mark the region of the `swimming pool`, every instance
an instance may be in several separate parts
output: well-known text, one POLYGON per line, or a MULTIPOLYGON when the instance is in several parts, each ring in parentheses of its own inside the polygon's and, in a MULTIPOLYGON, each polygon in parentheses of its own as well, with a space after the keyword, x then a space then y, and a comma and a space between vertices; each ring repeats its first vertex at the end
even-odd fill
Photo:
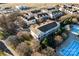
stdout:
POLYGON ((72 33, 78 35, 79 35, 79 25, 72 25, 71 30, 72 33))
POLYGON ((79 56, 79 42, 75 40, 71 41, 71 42, 68 46, 61 49, 60 52, 62 55, 67 56, 79 56))
POLYGON ((57 55, 62 56, 79 56, 79 38, 77 38, 75 34, 71 33, 69 34, 69 38, 64 42, 63 43, 56 51, 57 55))

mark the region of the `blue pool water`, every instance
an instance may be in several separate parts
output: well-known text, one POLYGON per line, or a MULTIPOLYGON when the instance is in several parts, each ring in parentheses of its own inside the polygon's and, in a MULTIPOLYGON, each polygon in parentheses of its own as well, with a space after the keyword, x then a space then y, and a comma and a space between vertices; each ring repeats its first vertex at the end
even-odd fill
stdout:
POLYGON ((78 35, 79 33, 79 25, 73 25, 71 29, 71 32, 78 35))
POLYGON ((79 34, 79 25, 72 25, 71 29, 71 33, 70 31, 68 39, 64 42, 63 43, 57 50, 56 53, 57 51, 57 55, 66 56, 79 56, 79 37, 76 36, 79 34), (75 34, 76 34, 76 35, 75 36, 75 34))
POLYGON ((67 56, 79 56, 79 42, 74 40, 66 47, 61 49, 60 52, 62 55, 67 56))
POLYGON ((57 55, 64 56, 79 56, 79 37, 76 37, 78 36, 70 32, 69 34, 69 38, 65 41, 63 43, 56 51, 57 55))

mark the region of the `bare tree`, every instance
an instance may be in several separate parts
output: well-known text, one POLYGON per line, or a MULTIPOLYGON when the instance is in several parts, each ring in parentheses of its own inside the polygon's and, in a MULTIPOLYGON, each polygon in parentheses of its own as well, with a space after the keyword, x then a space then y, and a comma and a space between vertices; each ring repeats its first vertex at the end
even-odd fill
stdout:
POLYGON ((46 47, 48 48, 42 49, 40 53, 47 56, 55 56, 56 54, 54 49, 50 47, 46 47))
POLYGON ((30 55, 35 56, 47 56, 43 54, 38 52, 34 52, 34 53, 30 55))
POLYGON ((73 24, 74 23, 78 23, 78 19, 76 17, 72 19, 73 24))
POLYGON ((55 40, 56 46, 57 46, 63 42, 63 37, 59 35, 56 35, 54 39, 55 40))
POLYGON ((18 36, 13 35, 11 36, 9 36, 5 41, 7 45, 14 49, 15 49, 17 45, 21 42, 17 37, 18 36))
POLYGON ((40 42, 35 40, 36 39, 32 39, 30 42, 31 46, 30 44, 31 49, 32 47, 33 53, 38 52, 40 47, 41 47, 40 42))
POLYGON ((16 51, 17 54, 21 56, 30 56, 32 54, 32 50, 30 46, 29 45, 31 44, 24 42, 23 42, 17 46, 15 51, 16 51))
POLYGON ((19 27, 23 28, 27 28, 27 23, 23 20, 22 16, 18 16, 20 17, 17 17, 17 21, 19 25, 19 27))
POLYGON ((0 14, 0 27, 4 28, 2 29, 7 29, 7 28, 6 24, 7 25, 6 21, 6 17, 3 13, 1 16, 0 14))
POLYGON ((29 32, 25 31, 21 31, 17 33, 17 37, 23 41, 27 40, 28 41, 32 40, 32 38, 29 32))

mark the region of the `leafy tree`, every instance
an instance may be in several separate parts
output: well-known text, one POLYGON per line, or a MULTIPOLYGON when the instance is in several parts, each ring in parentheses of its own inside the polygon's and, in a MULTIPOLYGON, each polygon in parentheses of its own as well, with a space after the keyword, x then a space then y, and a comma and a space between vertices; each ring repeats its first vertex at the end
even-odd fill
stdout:
POLYGON ((42 42, 42 44, 47 45, 48 45, 48 39, 46 37, 42 42))
POLYGON ((72 17, 70 18, 65 19, 62 23, 61 21, 61 26, 63 27, 68 24, 71 24, 72 22, 72 17))

